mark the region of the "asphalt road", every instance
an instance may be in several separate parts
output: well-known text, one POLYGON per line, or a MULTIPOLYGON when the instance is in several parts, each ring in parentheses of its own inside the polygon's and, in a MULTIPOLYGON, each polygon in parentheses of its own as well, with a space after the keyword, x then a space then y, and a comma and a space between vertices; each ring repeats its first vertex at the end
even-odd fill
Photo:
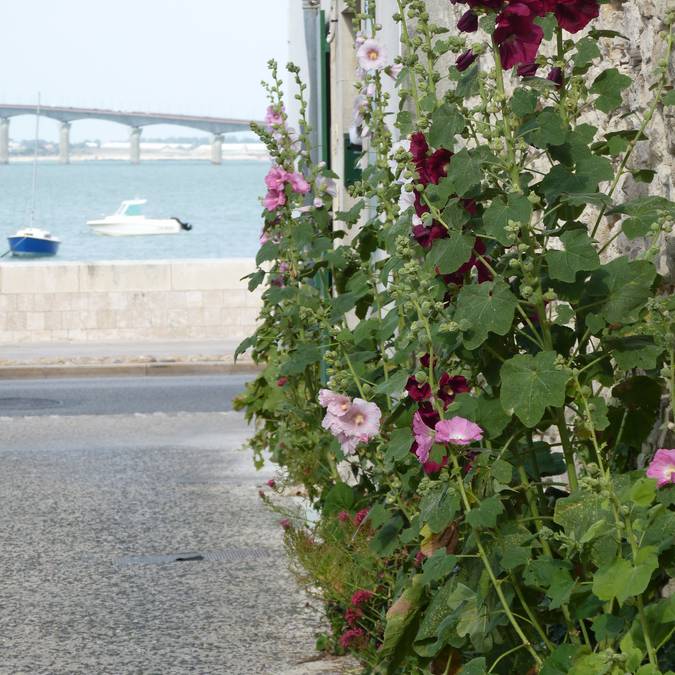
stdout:
POLYGON ((341 672, 338 665, 316 660, 315 633, 323 628, 319 604, 303 592, 288 569, 278 514, 265 507, 256 493, 274 473, 273 466, 256 473, 243 446, 250 432, 241 414, 233 412, 170 412, 182 408, 225 409, 243 378, 214 376, 207 378, 153 378, 2 383, 0 398, 47 398, 62 401, 61 408, 41 411, 3 410, 0 419, 0 675, 121 675, 246 674, 298 675, 341 672), (111 415, 105 406, 129 413, 111 415))
POLYGON ((34 380, 30 379, 0 380, 0 416, 57 415, 108 415, 163 412, 219 412, 231 410, 231 399, 243 390, 245 382, 252 378, 250 374, 233 375, 126 377, 56 379, 34 380))

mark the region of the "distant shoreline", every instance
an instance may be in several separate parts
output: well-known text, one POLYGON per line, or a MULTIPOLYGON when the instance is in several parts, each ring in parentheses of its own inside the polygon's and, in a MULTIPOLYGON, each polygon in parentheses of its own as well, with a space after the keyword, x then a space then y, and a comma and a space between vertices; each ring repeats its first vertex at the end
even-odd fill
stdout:
MULTIPOLYGON (((201 145, 194 147, 182 147, 171 144, 151 143, 145 144, 141 143, 140 153, 141 162, 162 160, 169 161, 211 161, 211 145, 201 145)), ((129 148, 123 145, 119 147, 113 147, 91 148, 84 152, 79 149, 71 151, 70 162, 118 161, 129 162, 129 148)), ((246 144, 222 144, 222 162, 243 160, 265 162, 270 161, 265 145, 252 143, 246 144)), ((29 155, 14 155, 10 154, 9 163, 29 163, 33 161, 33 157, 29 155)), ((58 153, 38 156, 38 162, 59 163, 58 153)))

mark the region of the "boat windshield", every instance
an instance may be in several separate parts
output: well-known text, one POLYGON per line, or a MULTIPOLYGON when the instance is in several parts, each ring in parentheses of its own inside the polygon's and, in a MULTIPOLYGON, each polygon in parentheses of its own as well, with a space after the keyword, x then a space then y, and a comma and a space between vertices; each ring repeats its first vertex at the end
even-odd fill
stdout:
POLYGON ((123 202, 118 210, 117 215, 134 216, 142 216, 142 207, 144 202, 123 202))

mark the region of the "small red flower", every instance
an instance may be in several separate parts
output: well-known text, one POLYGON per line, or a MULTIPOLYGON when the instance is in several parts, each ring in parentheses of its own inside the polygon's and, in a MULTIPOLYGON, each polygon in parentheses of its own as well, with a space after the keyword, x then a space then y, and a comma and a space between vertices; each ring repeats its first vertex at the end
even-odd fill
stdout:
POLYGON ((266 484, 271 488, 275 488, 276 487, 276 483, 274 479, 269 479, 266 484))
POLYGON ((357 527, 361 525, 368 515, 369 509, 365 508, 357 512, 354 517, 354 523, 357 527))
POLYGON ((361 589, 356 591, 352 596, 351 601, 351 605, 354 607, 360 607, 370 601, 374 594, 370 591, 361 589))
POLYGON ((276 383, 278 387, 283 387, 288 382, 288 378, 284 376, 281 376, 276 382, 276 383))
POLYGON ((476 60, 478 58, 476 54, 471 50, 467 50, 459 56, 456 60, 455 64, 458 70, 462 72, 469 68, 476 60))
POLYGON ((337 516, 339 521, 342 522, 346 522, 350 520, 350 515, 348 512, 344 511, 340 511, 337 516))
POLYGON ((357 623, 363 616, 363 612, 357 608, 350 607, 346 611, 344 617, 348 625, 354 627, 357 623))
POLYGON ((359 628, 350 628, 342 634, 339 640, 340 645, 343 649, 347 649, 353 646, 357 646, 362 643, 365 637, 365 633, 363 629, 359 628))

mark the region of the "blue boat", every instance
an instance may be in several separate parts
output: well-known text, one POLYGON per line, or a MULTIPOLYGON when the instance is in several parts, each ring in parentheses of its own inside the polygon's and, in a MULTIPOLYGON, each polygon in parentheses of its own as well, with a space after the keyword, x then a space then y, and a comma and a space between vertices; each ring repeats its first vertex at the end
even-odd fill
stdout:
POLYGON ((43 257, 56 255, 60 244, 60 240, 47 231, 36 228, 26 228, 17 231, 13 236, 7 237, 12 255, 17 256, 22 256, 43 257))

